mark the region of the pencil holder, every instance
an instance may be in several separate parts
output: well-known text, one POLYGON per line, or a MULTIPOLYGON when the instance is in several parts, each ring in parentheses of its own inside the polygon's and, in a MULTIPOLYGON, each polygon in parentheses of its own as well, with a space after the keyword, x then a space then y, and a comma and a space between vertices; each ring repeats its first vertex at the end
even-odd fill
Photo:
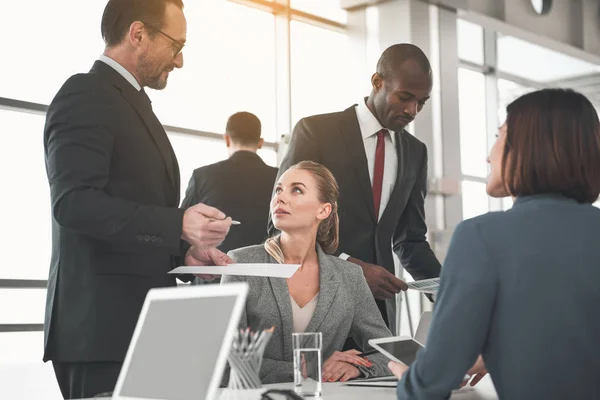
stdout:
POLYGON ((231 350, 229 354, 228 359, 231 368, 228 387, 230 389, 257 389, 262 387, 260 380, 260 371, 265 348, 272 335, 273 328, 256 332, 250 332, 249 329, 239 331, 234 337, 231 350))

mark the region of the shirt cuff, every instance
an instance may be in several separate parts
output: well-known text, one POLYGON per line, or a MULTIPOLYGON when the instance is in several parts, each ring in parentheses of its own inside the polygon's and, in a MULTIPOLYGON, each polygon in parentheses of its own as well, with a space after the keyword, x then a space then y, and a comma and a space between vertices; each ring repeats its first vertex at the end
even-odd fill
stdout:
POLYGON ((343 260, 349 260, 347 259, 351 256, 345 253, 341 253, 338 257, 343 260))

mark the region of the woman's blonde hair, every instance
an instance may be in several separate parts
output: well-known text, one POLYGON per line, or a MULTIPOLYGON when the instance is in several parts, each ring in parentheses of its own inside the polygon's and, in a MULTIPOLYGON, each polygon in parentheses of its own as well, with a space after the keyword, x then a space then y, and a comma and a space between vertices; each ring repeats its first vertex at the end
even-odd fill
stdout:
MULTIPOLYGON (((339 243, 339 227, 338 206, 337 202, 339 195, 339 187, 335 178, 328 168, 318 163, 310 161, 303 161, 290 167, 289 169, 298 169, 308 171, 316 181, 319 201, 323 203, 329 203, 332 207, 330 215, 320 223, 317 234, 317 242, 324 252, 330 254, 337 250, 339 243)), ((284 256, 280 245, 279 236, 268 238, 264 245, 266 251, 279 263, 284 263, 284 256)))

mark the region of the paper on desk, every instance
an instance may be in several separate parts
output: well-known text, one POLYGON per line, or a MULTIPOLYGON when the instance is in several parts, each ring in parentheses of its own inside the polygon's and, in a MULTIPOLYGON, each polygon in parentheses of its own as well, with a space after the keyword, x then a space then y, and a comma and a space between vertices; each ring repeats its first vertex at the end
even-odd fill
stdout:
POLYGON ((344 384, 347 386, 360 386, 383 387, 396 387, 398 383, 398 378, 391 376, 386 376, 384 377, 380 377, 363 379, 359 379, 348 381, 344 384))
POLYGON ((424 293, 429 293, 434 294, 438 292, 439 286, 439 276, 438 278, 434 278, 416 281, 407 283, 408 288, 411 289, 423 292, 424 293))
POLYGON ((265 264, 255 263, 253 264, 229 264, 226 266, 181 266, 169 271, 169 274, 197 274, 220 275, 255 276, 273 277, 288 278, 292 276, 300 266, 299 264, 265 264))
POLYGON ((397 387, 398 383, 398 380, 396 380, 392 382, 388 381, 379 381, 375 382, 363 381, 348 381, 344 384, 347 386, 370 387, 382 387, 393 388, 397 387))

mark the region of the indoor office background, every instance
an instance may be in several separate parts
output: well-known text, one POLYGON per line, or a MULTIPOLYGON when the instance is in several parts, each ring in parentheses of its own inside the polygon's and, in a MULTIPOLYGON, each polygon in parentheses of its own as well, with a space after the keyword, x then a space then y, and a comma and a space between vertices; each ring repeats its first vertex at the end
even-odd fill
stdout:
MULTIPOLYGON (((180 163, 183 195, 193 169, 226 158, 227 152, 221 138, 228 115, 241 110, 253 112, 261 119, 266 143, 260 154, 267 163, 275 166, 283 156, 292 127, 301 117, 344 109, 368 94, 377 58, 386 47, 396 42, 412 42, 423 48, 433 63, 435 83, 431 101, 408 130, 426 143, 429 149, 430 194, 426 203, 430 242, 441 260, 454 227, 462 220, 490 211, 511 208, 511 199, 492 199, 486 195, 487 154, 504 119, 506 105, 521 94, 539 88, 554 86, 572 87, 586 94, 594 104, 600 104, 600 50, 591 48, 589 36, 600 43, 598 30, 591 32, 585 11, 599 13, 596 0, 556 1, 548 15, 536 15, 534 5, 543 1, 517 0, 395 0, 384 2, 361 0, 184 0, 189 37, 184 52, 185 67, 171 74, 167 89, 149 93, 158 117, 164 123, 180 163), (569 25, 548 35, 549 27, 560 23, 569 25)), ((0 178, 2 183, 0 281, 0 372, 0 398, 33 398, 32 393, 43 393, 44 385, 55 385, 50 366, 42 366, 44 310, 51 244, 49 191, 45 173, 42 140, 45 110, 63 81, 72 74, 87 71, 103 49, 99 22, 107 0, 4 0, 0 10, 0 34, 4 58, 0 66, 0 178)), ((402 312, 398 322, 400 334, 410 334, 422 310, 431 306, 416 294, 400 299, 402 312)))

